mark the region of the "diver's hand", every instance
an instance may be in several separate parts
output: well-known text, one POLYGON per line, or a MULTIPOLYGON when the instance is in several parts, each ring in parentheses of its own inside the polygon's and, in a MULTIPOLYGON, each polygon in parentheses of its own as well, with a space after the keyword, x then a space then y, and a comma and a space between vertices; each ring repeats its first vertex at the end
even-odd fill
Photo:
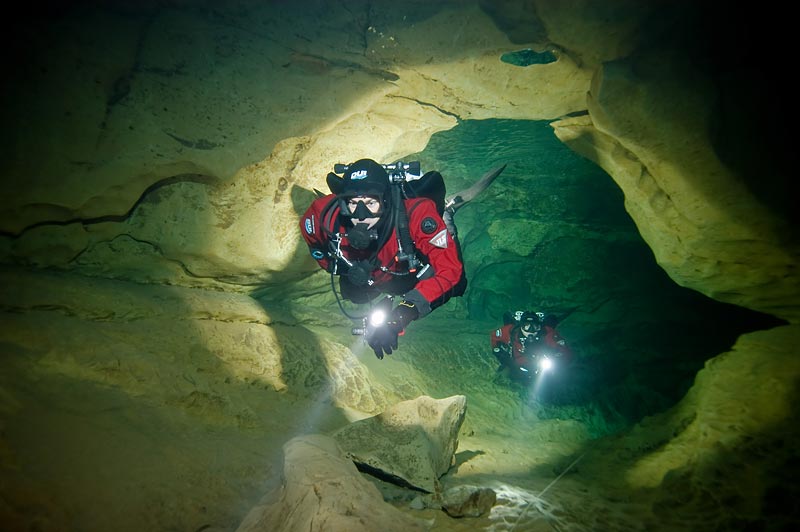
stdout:
POLYGON ((381 324, 373 328, 368 335, 367 342, 374 351, 378 359, 383 359, 384 354, 391 354, 398 346, 398 336, 410 322, 419 317, 419 312, 413 303, 403 301, 392 311, 391 315, 384 324, 381 324))
POLYGON ((494 347, 492 351, 503 367, 504 366, 511 363, 512 356, 508 344, 498 344, 498 346, 494 347))
POLYGON ((384 354, 390 354, 397 349, 398 343, 398 337, 399 331, 388 322, 372 328, 369 332, 367 339, 368 344, 373 350, 378 359, 383 359, 384 354))
POLYGON ((393 309, 392 314, 388 322, 391 325, 400 332, 404 330, 410 322, 418 318, 419 316, 419 312, 414 303, 403 300, 397 307, 393 309))

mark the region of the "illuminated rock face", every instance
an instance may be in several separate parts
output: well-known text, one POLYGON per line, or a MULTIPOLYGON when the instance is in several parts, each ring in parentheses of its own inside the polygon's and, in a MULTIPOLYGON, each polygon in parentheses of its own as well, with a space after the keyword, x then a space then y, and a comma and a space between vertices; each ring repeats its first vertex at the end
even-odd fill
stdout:
MULTIPOLYGON (((763 107, 784 95, 758 70, 756 56, 739 44, 742 19, 700 26, 707 14, 673 2, 496 2, 319 2, 314 5, 247 1, 224 7, 181 2, 49 13, 4 34, 18 52, 14 82, 4 86, 0 236, 2 272, 0 339, 9 354, 3 374, 3 463, 21 488, 3 495, 20 529, 42 521, 24 509, 39 506, 52 522, 70 514, 78 524, 114 529, 130 507, 147 509, 146 529, 199 529, 208 524, 206 507, 221 528, 230 529, 243 515, 236 501, 257 501, 263 477, 277 477, 265 460, 254 474, 253 457, 276 452, 299 431, 329 431, 407 398, 466 394, 471 405, 460 440, 462 474, 517 476, 518 471, 562 471, 586 441, 666 408, 652 397, 692 387, 685 399, 668 412, 649 418, 619 441, 598 443, 582 460, 580 478, 563 481, 563 505, 601 516, 612 501, 629 500, 640 523, 662 523, 684 505, 700 529, 726 525, 701 521, 712 513, 757 524, 762 496, 782 489, 797 437, 790 403, 796 392, 796 324, 749 335, 699 359, 686 352, 681 338, 701 339, 707 306, 694 307, 693 326, 657 331, 620 319, 640 309, 615 297, 593 308, 591 277, 560 270, 561 282, 543 288, 538 268, 560 248, 573 258, 614 237, 576 222, 552 239, 553 228, 516 215, 529 190, 510 166, 487 225, 465 210, 459 224, 473 278, 469 294, 410 330, 397 357, 378 363, 349 335, 322 274, 301 244, 297 220, 334 164, 367 156, 387 162, 421 152, 433 135, 468 120, 550 120, 557 139, 607 172, 624 195, 624 207, 661 268, 678 284, 737 308, 740 332, 775 326, 778 320, 745 323, 760 311, 795 324, 798 316, 796 215, 779 149, 789 136, 779 128, 784 113, 763 107), (512 258, 530 275, 525 301, 535 295, 560 309, 581 308, 565 326, 588 348, 583 361, 616 375, 615 390, 629 391, 628 412, 597 413, 615 403, 607 381, 581 382, 585 404, 563 410, 534 409, 490 377, 496 368, 486 351, 486 328, 522 291, 510 279, 512 258), (686 381, 667 393, 636 372, 656 344, 672 356, 651 360, 650 377, 680 368, 686 381), (77 487, 109 486, 90 506, 107 508, 102 518, 92 514, 75 487, 39 478, 75 472, 77 487), (206 430, 241 452, 223 460, 211 444, 176 458, 186 439, 208 440, 206 430), (92 436, 88 450, 76 435, 53 464, 51 442, 66 433, 92 436), (113 498, 133 486, 149 496, 134 502, 113 498), (709 498, 716 484, 725 484, 732 497, 709 498), (182 493, 177 508, 151 504, 182 493), (116 450, 143 467, 131 468, 115 459, 116 450), (240 443, 253 433, 269 435, 264 442, 240 443), (102 484, 84 472, 109 471, 102 484), (584 511, 586 485, 596 512, 584 511), (624 348, 614 335, 635 331, 624 348), (703 39, 708 28, 732 28, 703 39), (734 58, 717 65, 722 49, 734 58)), ((468 179, 486 169, 456 165, 450 177, 468 179)), ((630 289, 630 276, 616 281, 630 289)))
MULTIPOLYGON (((223 11, 233 26, 223 28, 209 12, 142 8, 122 15, 102 10, 63 17, 36 29, 60 47, 31 46, 18 82, 8 90, 13 103, 7 121, 16 139, 4 146, 3 173, 7 188, 0 205, 0 228, 7 236, 3 248, 5 259, 72 270, 92 275, 247 292, 254 286, 299 281, 315 269, 298 246, 297 217, 334 163, 368 156, 385 162, 421 150, 432 133, 453 127, 457 120, 499 118, 556 120, 572 113, 585 115, 555 122, 556 135, 574 149, 602 166, 624 191, 627 208, 662 267, 679 283, 721 300, 794 320, 798 296, 796 243, 791 240, 785 211, 770 209, 749 175, 737 174, 713 143, 714 128, 733 121, 722 113, 738 113, 742 107, 721 107, 716 78, 694 67, 703 66, 702 49, 691 49, 692 12, 683 7, 646 8, 627 2, 605 7, 538 2, 523 10, 515 1, 482 5, 455 4, 434 9, 420 2, 353 12, 326 6, 323 25, 309 25, 306 9, 269 5, 223 11), (647 32, 653 17, 675 18, 675 40, 647 32), (83 40, 81 24, 118 29, 83 40), (502 54, 548 59, 508 62, 502 54)), ((780 198, 781 177, 765 162, 770 198, 780 198)))

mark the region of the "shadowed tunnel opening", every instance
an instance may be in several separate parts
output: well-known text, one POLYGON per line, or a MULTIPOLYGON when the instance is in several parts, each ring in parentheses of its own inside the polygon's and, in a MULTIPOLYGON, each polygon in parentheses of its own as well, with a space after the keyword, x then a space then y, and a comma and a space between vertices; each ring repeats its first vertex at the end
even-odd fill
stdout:
MULTIPOLYGON (((457 128, 434 135, 424 151, 405 158, 421 161, 424 170, 438 169, 444 175, 449 195, 463 189, 492 167, 508 162, 508 167, 489 188, 455 215, 469 281, 466 294, 442 307, 428 319, 444 316, 474 322, 476 327, 501 327, 504 311, 538 310, 560 318, 559 330, 576 354, 572 366, 549 376, 535 395, 528 385, 504 382, 537 408, 540 417, 570 417, 562 407, 570 407, 571 416, 594 417, 598 411, 607 424, 600 432, 609 432, 670 407, 684 395, 707 360, 729 349, 740 335, 785 323, 774 317, 718 301, 674 283, 660 266, 626 210, 622 192, 605 171, 571 151, 555 137, 548 121, 488 120, 462 122, 457 128)), ((489 332, 486 328, 486 349, 489 353, 489 332)))

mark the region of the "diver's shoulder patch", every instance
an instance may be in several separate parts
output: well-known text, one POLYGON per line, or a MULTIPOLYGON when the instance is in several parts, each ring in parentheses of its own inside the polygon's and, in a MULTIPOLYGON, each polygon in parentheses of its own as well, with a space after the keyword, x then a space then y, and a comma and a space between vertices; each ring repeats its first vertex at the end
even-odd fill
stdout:
POLYGON ((434 218, 430 217, 425 217, 421 222, 420 227, 423 233, 428 235, 432 234, 436 231, 438 227, 438 223, 434 218))
POLYGON ((430 239, 430 242, 433 246, 444 249, 448 248, 447 229, 443 229, 436 235, 430 239))

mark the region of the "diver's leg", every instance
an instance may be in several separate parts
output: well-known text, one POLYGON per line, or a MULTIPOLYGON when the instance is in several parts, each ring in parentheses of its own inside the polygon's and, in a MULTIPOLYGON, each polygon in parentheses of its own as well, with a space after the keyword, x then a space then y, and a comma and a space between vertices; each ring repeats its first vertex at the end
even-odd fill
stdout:
POLYGON ((481 192, 487 188, 503 171, 506 167, 506 163, 491 170, 482 176, 480 179, 467 189, 463 190, 445 198, 445 210, 451 210, 453 214, 461 207, 476 197, 481 192))

